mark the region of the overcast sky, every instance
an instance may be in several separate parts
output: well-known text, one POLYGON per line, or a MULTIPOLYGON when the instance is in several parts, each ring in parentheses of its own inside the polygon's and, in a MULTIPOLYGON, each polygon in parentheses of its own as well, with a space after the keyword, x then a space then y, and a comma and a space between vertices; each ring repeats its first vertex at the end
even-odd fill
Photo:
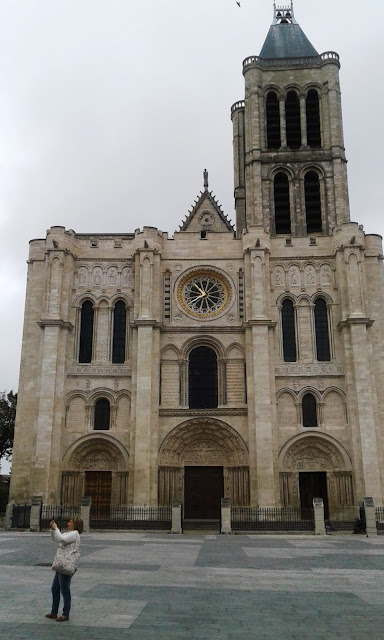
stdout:
MULTIPOLYGON (((245 97, 241 63, 246 56, 259 53, 273 18, 273 0, 241 0, 241 9, 234 0, 0 0, 0 283, 3 302, 0 323, 0 389, 17 389, 29 239, 44 237, 49 226, 61 225, 79 232, 129 232, 146 224, 174 233, 202 187, 202 170, 208 168, 210 185, 227 215, 233 219, 233 197, 231 104, 245 97)), ((336 50, 341 56, 341 80, 352 219, 363 224, 367 233, 384 233, 381 191, 383 177, 381 153, 383 142, 383 47, 384 0, 295 0, 295 17, 318 52, 336 50)))

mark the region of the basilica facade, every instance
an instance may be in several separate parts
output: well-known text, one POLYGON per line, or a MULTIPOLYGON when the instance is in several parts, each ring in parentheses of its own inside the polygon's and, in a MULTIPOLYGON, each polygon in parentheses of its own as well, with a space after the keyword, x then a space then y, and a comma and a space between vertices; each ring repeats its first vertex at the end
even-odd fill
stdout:
POLYGON ((365 234, 362 225, 350 221, 339 80, 340 58, 335 52, 318 53, 300 28, 290 7, 274 7, 274 19, 260 54, 244 60, 245 98, 232 105, 236 229, 232 226, 209 188, 208 173, 204 171, 203 188, 179 230, 172 237, 152 226, 121 234, 81 234, 53 225, 43 239, 31 241, 30 247, 20 383, 10 497, 21 502, 39 494, 47 504, 77 505, 84 495, 90 495, 96 508, 117 505, 168 505, 175 497, 182 501, 186 519, 217 518, 221 497, 229 497, 233 505, 283 505, 306 508, 314 497, 323 497, 326 515, 337 521, 354 517, 357 505, 365 495, 383 505, 384 433, 382 422, 384 399, 384 290, 381 236, 365 234))

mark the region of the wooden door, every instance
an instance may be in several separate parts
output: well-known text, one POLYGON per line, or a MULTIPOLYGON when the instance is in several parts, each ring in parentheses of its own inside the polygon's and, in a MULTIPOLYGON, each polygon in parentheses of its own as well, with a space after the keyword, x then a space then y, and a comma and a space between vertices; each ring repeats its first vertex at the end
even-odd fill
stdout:
POLYGON ((224 491, 223 474, 223 467, 185 467, 184 480, 184 518, 201 520, 206 519, 220 519, 221 500, 224 491))
POLYGON ((108 471, 85 471, 85 495, 92 497, 91 514, 94 517, 109 517, 110 513, 112 478, 112 472, 108 471))

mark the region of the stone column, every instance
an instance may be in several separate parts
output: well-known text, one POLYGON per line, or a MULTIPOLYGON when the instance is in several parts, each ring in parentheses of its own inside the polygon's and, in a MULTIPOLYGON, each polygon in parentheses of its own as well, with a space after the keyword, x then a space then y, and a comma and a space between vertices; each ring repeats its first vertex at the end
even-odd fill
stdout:
POLYGON ((30 516, 30 532, 40 532, 40 520, 42 504, 42 496, 32 496, 32 502, 30 516))
POLYGON ((314 514, 315 526, 315 535, 325 535, 326 533, 324 517, 324 504, 322 498, 314 498, 313 501, 314 514))
POLYGON ((171 534, 182 534, 182 505, 181 500, 177 499, 172 499, 172 525, 171 534))
POLYGON ((303 147, 307 146, 308 142, 307 141, 307 131, 306 108, 306 97, 304 96, 300 96, 300 109, 301 131, 301 146, 303 147))
POLYGON ((367 536, 377 536, 377 527, 376 520, 375 505, 373 499, 370 497, 364 497, 363 501, 365 513, 366 527, 366 532, 367 536))
POLYGON ((84 496, 82 497, 81 506, 81 519, 83 520, 84 532, 89 532, 90 530, 90 517, 91 503, 92 501, 90 496, 84 496))
POLYGON ((231 534, 231 513, 230 500, 227 498, 221 498, 221 534, 231 534))

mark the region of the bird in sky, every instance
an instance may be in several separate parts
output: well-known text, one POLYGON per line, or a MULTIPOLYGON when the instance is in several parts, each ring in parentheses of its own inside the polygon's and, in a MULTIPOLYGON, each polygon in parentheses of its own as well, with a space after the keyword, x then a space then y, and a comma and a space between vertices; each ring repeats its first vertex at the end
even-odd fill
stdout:
POLYGON ((236 4, 240 7, 241 7, 241 5, 239 1, 237 0, 236 0, 236 4))

